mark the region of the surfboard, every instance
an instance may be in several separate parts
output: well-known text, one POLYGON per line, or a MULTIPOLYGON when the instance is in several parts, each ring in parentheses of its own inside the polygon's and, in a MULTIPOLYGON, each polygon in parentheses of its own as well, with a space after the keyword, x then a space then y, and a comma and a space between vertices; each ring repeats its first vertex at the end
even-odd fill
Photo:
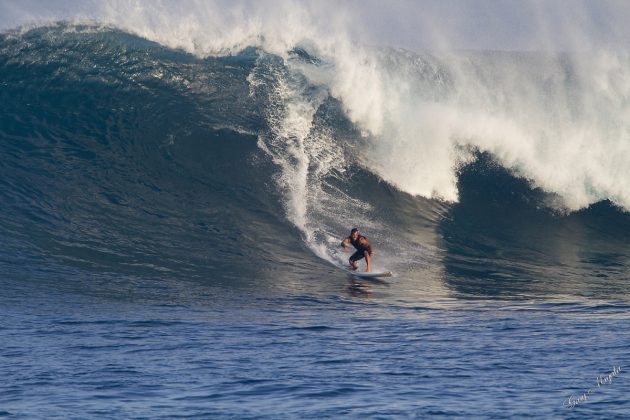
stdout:
POLYGON ((348 273, 356 277, 363 278, 373 278, 388 277, 392 277, 392 273, 388 271, 386 272, 369 272, 346 270, 348 273))

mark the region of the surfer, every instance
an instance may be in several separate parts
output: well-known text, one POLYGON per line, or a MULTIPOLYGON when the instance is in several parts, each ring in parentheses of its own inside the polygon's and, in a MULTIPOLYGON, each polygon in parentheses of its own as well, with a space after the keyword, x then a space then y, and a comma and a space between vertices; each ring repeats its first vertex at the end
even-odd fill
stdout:
POLYGON ((357 262, 365 257, 367 265, 366 272, 371 272, 371 258, 374 253, 371 248, 371 244, 369 242, 364 236, 360 235, 357 228, 352 228, 350 235, 341 242, 341 246, 346 250, 351 243, 357 251, 349 258, 349 262, 353 270, 357 270, 358 268, 357 262))

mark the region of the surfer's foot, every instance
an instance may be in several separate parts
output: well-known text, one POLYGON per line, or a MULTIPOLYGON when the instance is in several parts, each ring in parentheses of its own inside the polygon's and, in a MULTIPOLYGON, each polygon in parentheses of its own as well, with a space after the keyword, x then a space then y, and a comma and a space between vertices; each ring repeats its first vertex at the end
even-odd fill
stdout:
POLYGON ((350 270, 355 271, 358 269, 358 266, 354 264, 352 264, 351 263, 350 270))

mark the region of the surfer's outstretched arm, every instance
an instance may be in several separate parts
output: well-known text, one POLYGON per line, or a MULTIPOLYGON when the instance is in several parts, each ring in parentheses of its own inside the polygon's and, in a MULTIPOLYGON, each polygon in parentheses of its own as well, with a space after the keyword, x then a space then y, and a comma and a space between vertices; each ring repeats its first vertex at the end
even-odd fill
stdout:
POLYGON ((346 239, 343 239, 341 243, 341 247, 345 249, 347 248, 350 242, 350 239, 348 238, 344 238, 346 239))

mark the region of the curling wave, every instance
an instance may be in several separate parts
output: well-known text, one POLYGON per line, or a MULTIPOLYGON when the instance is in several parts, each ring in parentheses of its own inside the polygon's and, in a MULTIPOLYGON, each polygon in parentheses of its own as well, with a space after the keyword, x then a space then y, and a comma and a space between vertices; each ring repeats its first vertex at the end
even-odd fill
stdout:
MULTIPOLYGON (((1 35, 0 42, 3 112, 0 122, 3 162, 0 188, 5 261, 23 258, 32 266, 43 256, 47 267, 56 264, 90 270, 201 276, 216 272, 227 278, 257 276, 281 266, 297 270, 320 265, 314 255, 339 265, 347 258, 338 248, 339 235, 358 224, 379 246, 377 259, 398 272, 446 279, 457 291, 468 291, 471 278, 538 278, 551 275, 587 278, 595 271, 605 278, 621 278, 627 265, 625 235, 630 231, 627 214, 615 207, 626 204, 624 129, 619 120, 625 106, 622 97, 601 95, 586 101, 590 90, 568 57, 513 53, 471 53, 440 56, 396 50, 358 48, 342 59, 305 43, 278 54, 253 46, 233 55, 200 57, 115 29, 91 25, 59 24, 1 35), (595 103, 612 110, 609 119, 587 112, 595 103), (257 260, 256 268, 242 261, 257 260)), ((620 55, 605 80, 618 88, 624 62, 620 55)))

